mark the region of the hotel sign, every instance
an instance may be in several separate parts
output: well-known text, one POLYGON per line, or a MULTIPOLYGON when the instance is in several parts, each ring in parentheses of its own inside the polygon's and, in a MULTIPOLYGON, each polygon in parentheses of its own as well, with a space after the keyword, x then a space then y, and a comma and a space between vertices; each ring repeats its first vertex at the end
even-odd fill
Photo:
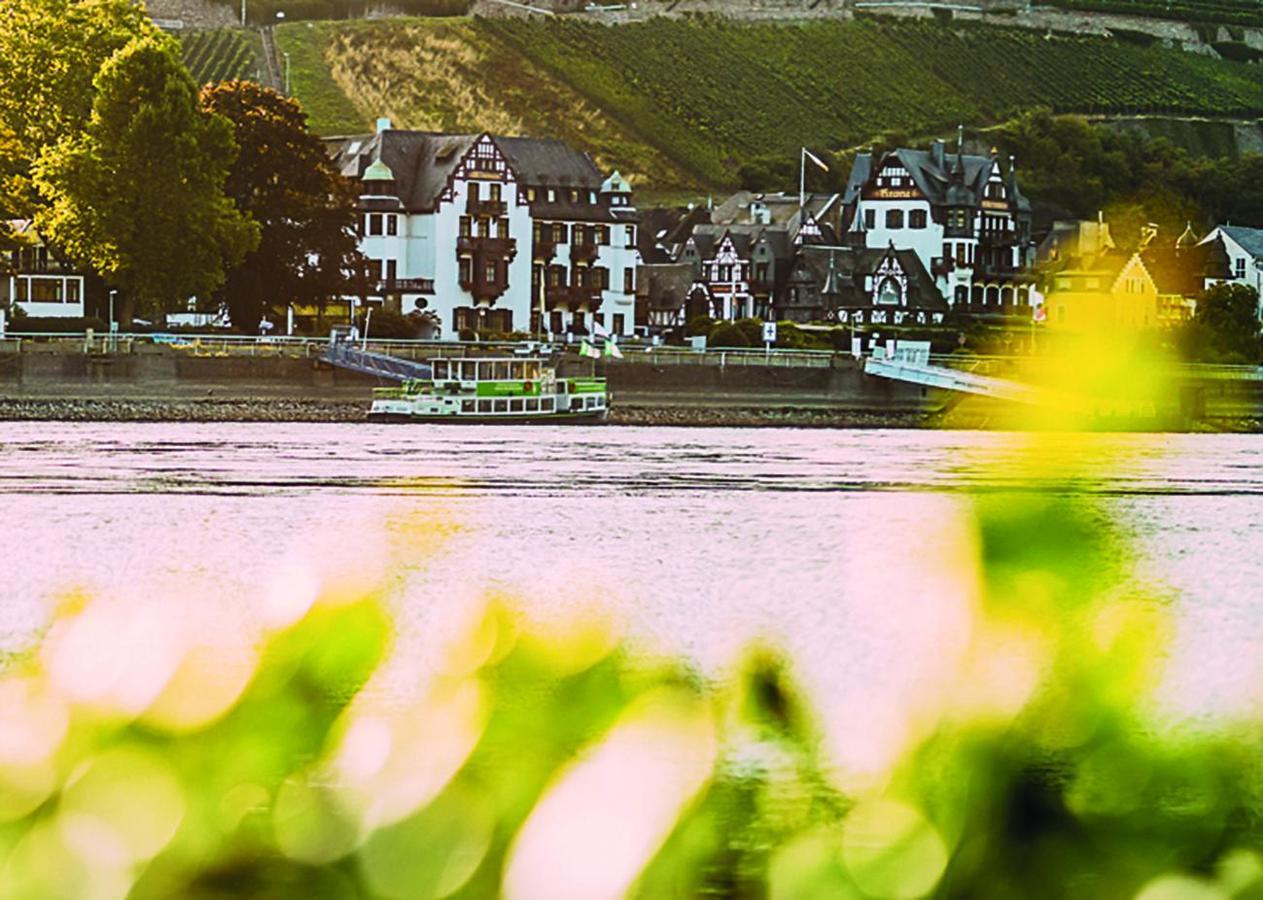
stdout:
POLYGON ((916 199, 921 198, 921 192, 915 188, 894 188, 885 187, 881 188, 871 188, 863 192, 864 199, 881 200, 916 199))
POLYGON ((480 170, 469 170, 465 173, 467 179, 505 181, 505 173, 503 172, 480 170))
POLYGON ((982 208, 987 210, 1009 212, 1009 205, 1007 201, 993 200, 984 199, 981 204, 982 208))

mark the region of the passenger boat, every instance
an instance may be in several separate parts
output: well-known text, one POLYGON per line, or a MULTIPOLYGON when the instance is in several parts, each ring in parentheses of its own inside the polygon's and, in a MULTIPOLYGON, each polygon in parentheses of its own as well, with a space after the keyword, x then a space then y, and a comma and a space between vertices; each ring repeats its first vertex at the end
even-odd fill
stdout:
POLYGON ((558 378, 554 365, 543 359, 477 358, 442 358, 431 360, 432 378, 407 380, 399 387, 375 389, 367 420, 377 422, 422 422, 499 424, 603 422, 608 414, 609 400, 605 379, 593 377, 558 378))

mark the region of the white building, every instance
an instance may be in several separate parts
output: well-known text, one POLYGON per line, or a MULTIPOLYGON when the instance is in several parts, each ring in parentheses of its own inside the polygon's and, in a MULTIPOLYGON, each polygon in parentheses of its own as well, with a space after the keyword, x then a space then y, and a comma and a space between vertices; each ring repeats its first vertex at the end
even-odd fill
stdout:
MULTIPOLYGON (((1200 247, 1220 242, 1223 252, 1212 254, 1213 263, 1207 267, 1204 286, 1208 288, 1214 284, 1224 282, 1238 284, 1253 288, 1263 296, 1263 229, 1229 225, 1214 227, 1199 243, 1200 247), (1226 253, 1226 272, 1219 268, 1225 263, 1222 255, 1226 253)), ((1263 301, 1260 301, 1259 315, 1263 318, 1263 301)))
POLYGON ((634 333, 637 217, 628 182, 616 172, 606 178, 590 157, 556 140, 474 134, 454 135, 392 129, 388 120, 379 120, 377 134, 330 141, 335 162, 342 174, 360 184, 361 250, 372 262, 374 272, 372 300, 399 304, 400 311, 431 310, 440 318, 442 337, 456 339, 462 330, 548 332, 554 336, 590 333, 594 321, 616 336, 634 333))
POLYGON ((928 152, 899 148, 881 155, 861 154, 855 160, 843 200, 844 240, 853 246, 914 251, 948 303, 978 312, 1000 312, 1029 303, 1030 263, 1034 260, 1030 237, 1030 205, 1018 188, 1011 160, 1007 170, 996 158, 947 152, 944 142, 936 140, 928 152))
POLYGON ((29 220, 14 220, 7 224, 22 243, 21 249, 11 251, 8 269, 13 273, 0 279, 0 304, 9 303, 14 304, 32 317, 85 317, 85 276, 63 264, 48 248, 35 232, 29 220))

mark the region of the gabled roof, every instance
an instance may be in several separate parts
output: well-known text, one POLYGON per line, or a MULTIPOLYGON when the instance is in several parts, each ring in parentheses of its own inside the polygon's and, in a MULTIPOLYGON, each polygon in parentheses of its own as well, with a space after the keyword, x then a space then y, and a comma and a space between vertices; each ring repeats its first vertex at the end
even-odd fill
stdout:
MULTIPOLYGON (((479 134, 454 134, 388 129, 375 134, 329 138, 326 144, 340 173, 347 178, 362 179, 375 165, 384 164, 394 176, 395 192, 407 209, 427 212, 435 208, 442 193, 461 161, 483 135, 479 134)), ((591 157, 556 139, 494 136, 490 138, 505 158, 520 183, 599 190, 605 178, 591 157)))
MULTIPOLYGON (((1217 229, 1239 245, 1254 258, 1263 258, 1263 229, 1259 229, 1232 225, 1222 225, 1217 229)), ((1210 240, 1210 235, 1203 241, 1210 240)))
MULTIPOLYGON (((866 183, 870 180, 893 158, 908 172, 921 192, 933 205, 978 205, 996 162, 994 157, 946 152, 938 142, 934 151, 900 148, 890 151, 878 158, 872 153, 859 153, 853 164, 844 195, 844 202, 849 204, 855 201, 866 183)), ((1002 178, 1017 210, 1029 211, 1031 205, 1018 188, 1014 175, 1012 170, 1002 178)))

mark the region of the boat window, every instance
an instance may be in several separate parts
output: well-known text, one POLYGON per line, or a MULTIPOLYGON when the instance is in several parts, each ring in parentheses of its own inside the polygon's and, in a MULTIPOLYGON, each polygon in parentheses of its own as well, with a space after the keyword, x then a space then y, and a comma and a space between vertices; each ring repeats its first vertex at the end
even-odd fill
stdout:
POLYGON ((471 399, 466 399, 461 401, 461 413, 471 413, 475 412, 475 401, 471 399))
POLYGON ((507 399, 494 399, 494 412, 506 412, 507 410, 508 403, 507 399))
POLYGON ((494 365, 494 376, 495 380, 503 381, 509 379, 509 362, 496 362, 494 365))
POLYGON ((525 364, 525 378, 528 380, 538 380, 540 376, 540 364, 536 361, 527 361, 525 364))
POLYGON ((510 401, 510 410, 514 412, 522 412, 524 409, 524 400, 521 398, 512 398, 510 401))
POLYGON ((552 412, 554 409, 554 398, 552 397, 541 398, 541 409, 545 412, 552 412))
POLYGON ((435 380, 447 380, 448 376, 448 362, 445 360, 438 360, 433 363, 433 376, 435 380))
POLYGON ((604 398, 599 396, 595 400, 595 406, 598 408, 602 408, 604 405, 604 398))
POLYGON ((532 397, 525 400, 525 408, 527 412, 537 412, 540 408, 540 401, 537 397, 532 397))
POLYGON ((566 394, 568 390, 569 385, 568 381, 557 381, 557 392, 560 394, 566 394))
POLYGON ((523 380, 523 365, 519 362, 512 362, 510 365, 510 378, 515 381, 523 380))
POLYGON ((474 381, 478 380, 479 374, 479 364, 474 361, 467 361, 463 363, 463 371, 464 373, 463 380, 470 381, 474 381))
POLYGON ((492 404, 490 399, 480 399, 478 402, 478 413, 488 413, 492 411, 492 404))

